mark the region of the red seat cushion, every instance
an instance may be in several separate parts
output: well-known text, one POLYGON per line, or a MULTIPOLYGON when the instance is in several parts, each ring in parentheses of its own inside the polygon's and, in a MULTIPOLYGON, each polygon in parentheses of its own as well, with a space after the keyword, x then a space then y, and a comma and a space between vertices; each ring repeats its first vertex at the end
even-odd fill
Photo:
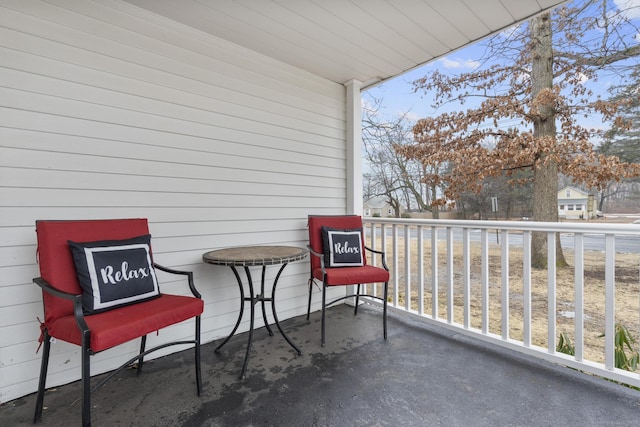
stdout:
MULTIPOLYGON (((91 331, 91 342, 90 347, 93 352, 98 352, 126 342, 176 323, 189 319, 202 313, 204 305, 202 300, 194 297, 162 294, 159 298, 97 314, 85 316, 86 321, 91 331)), ((73 314, 57 318, 47 326, 51 336, 64 341, 81 345, 81 335, 73 314)))
MULTIPOLYGON (((368 265, 358 267, 351 267, 329 268, 325 268, 326 274, 325 283, 329 286, 358 284, 382 282, 387 282, 389 279, 389 272, 381 268, 368 265)), ((323 273, 321 268, 314 268, 313 273, 314 277, 320 280, 323 280, 323 273)))

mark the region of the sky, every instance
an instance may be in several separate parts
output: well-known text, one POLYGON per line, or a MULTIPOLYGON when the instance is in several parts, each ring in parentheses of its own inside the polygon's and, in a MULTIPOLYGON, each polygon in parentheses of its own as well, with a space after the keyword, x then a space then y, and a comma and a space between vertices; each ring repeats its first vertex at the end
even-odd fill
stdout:
MULTIPOLYGON (((448 74, 457 74, 471 71, 479 65, 478 61, 484 52, 481 42, 474 45, 470 45, 451 54, 418 68, 378 86, 365 91, 372 96, 383 100, 381 114, 386 117, 396 117, 403 113, 408 112, 408 117, 414 121, 423 117, 433 116, 439 114, 431 106, 431 101, 427 98, 423 98, 423 93, 413 93, 411 82, 424 76, 428 72, 435 69, 448 74)), ((640 0, 611 0, 617 7, 629 11, 628 16, 640 21, 640 0)), ((607 89, 614 81, 603 78, 598 82, 597 86, 606 99, 608 95, 607 89)), ((603 126, 602 120, 593 119, 586 125, 599 128, 603 126)), ((583 0, 577 0, 573 3, 582 3, 583 0)), ((468 108, 468 104, 459 108, 468 108)), ((640 36, 635 38, 640 42, 640 36)), ((367 96, 363 101, 367 102, 367 96)))
POLYGON ((384 115, 396 116, 409 111, 409 117, 415 120, 427 116, 437 114, 428 98, 424 98, 421 92, 413 93, 412 82, 423 77, 430 71, 437 69, 444 73, 456 74, 472 71, 476 68, 478 63, 476 59, 482 55, 484 49, 476 44, 461 49, 452 54, 420 67, 376 87, 366 90, 369 94, 378 99, 383 99, 384 115))

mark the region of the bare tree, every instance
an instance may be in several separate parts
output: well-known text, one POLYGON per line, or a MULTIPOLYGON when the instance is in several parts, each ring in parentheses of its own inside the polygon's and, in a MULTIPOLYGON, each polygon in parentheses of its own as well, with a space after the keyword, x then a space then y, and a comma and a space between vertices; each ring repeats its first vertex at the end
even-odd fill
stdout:
MULTIPOLYGON (((465 102, 477 96, 480 104, 463 112, 445 112, 437 116, 419 120, 413 130, 417 144, 399 147, 400 153, 425 164, 451 164, 450 173, 442 176, 426 176, 427 182, 445 186, 444 196, 431 202, 437 204, 451 203, 463 191, 480 191, 486 177, 506 176, 515 183, 521 182, 518 171, 530 170, 533 182, 533 219, 537 221, 558 221, 557 195, 559 172, 579 183, 598 188, 608 182, 640 174, 640 165, 623 163, 618 157, 596 153, 592 142, 602 136, 602 131, 583 127, 578 118, 587 115, 597 115, 620 126, 625 124, 615 115, 623 100, 605 101, 591 92, 585 83, 597 80, 599 71, 606 67, 612 71, 614 65, 636 64, 636 55, 640 54, 637 44, 630 45, 621 29, 631 23, 620 13, 614 16, 605 0, 575 2, 573 6, 558 8, 552 17, 549 13, 542 14, 524 24, 491 39, 486 44, 486 56, 483 67, 472 72, 451 77, 435 71, 414 82, 414 89, 434 96, 434 106, 439 109, 451 102, 465 102)), ((547 266, 547 241, 544 235, 535 233, 532 243, 532 266, 542 268, 547 266)), ((558 238, 556 265, 567 265, 558 238)), ((625 69, 620 67, 616 71, 623 75, 625 69)))
POLYGON ((414 123, 409 120, 406 113, 392 119, 383 119, 379 111, 381 100, 372 99, 363 110, 363 138, 365 153, 365 158, 369 171, 365 172, 365 189, 364 194, 369 198, 381 195, 394 208, 396 216, 400 216, 401 207, 423 211, 431 211, 434 218, 438 218, 438 209, 433 207, 431 203, 432 198, 437 194, 437 188, 427 186, 425 179, 426 171, 434 167, 401 155, 394 147, 414 144, 412 129, 414 123))

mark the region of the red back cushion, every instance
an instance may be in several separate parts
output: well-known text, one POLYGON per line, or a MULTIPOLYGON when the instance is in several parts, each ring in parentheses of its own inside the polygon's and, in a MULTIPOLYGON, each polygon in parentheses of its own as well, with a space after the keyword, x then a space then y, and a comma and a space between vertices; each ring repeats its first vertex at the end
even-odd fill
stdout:
MULTIPOLYGON (((363 227, 361 216, 355 215, 327 216, 320 216, 308 215, 309 244, 315 252, 323 253, 323 249, 322 226, 340 229, 355 229, 363 227)), ((321 267, 320 258, 311 255, 310 260, 312 269, 321 267)), ((362 246, 365 247, 364 238, 364 229, 362 246)), ((363 256, 363 261, 366 266, 366 257, 363 256)))
MULTIPOLYGON (((68 245, 68 240, 79 242, 86 242, 100 240, 115 240, 126 239, 149 233, 147 219, 137 218, 133 219, 85 220, 40 220, 36 221, 36 227, 38 251, 38 259, 41 277, 54 287, 62 291, 74 294, 81 294, 81 289, 77 277, 71 252, 68 245)), ((73 313, 73 305, 72 301, 61 299, 43 291, 43 299, 46 325, 56 319, 73 313)))

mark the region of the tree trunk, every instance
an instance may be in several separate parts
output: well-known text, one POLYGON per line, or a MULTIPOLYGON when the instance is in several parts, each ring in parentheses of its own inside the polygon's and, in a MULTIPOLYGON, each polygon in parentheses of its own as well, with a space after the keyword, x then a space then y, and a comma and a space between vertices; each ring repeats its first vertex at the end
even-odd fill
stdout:
MULTIPOLYGON (((553 89, 553 56, 551 18, 549 12, 534 18, 531 23, 532 59, 531 79, 533 100, 543 91, 553 89)), ((558 222, 558 204, 557 200, 558 184, 558 166, 556 162, 544 158, 545 153, 539 153, 539 165, 534 171, 533 208, 533 221, 558 222)), ((534 102, 532 108, 537 110, 533 124, 534 138, 556 138, 555 118, 556 112, 552 102, 540 105, 534 102)), ((547 238, 546 233, 534 232, 532 238, 532 268, 547 268, 547 238)), ((556 266, 567 266, 562 250, 559 237, 556 241, 556 266)))
MULTIPOLYGON (((439 213, 439 207, 437 206, 432 206, 431 211, 432 215, 432 219, 438 219, 440 218, 439 213)), ((430 187, 431 195, 431 200, 435 200, 437 197, 437 188, 436 186, 432 186, 430 187)))

